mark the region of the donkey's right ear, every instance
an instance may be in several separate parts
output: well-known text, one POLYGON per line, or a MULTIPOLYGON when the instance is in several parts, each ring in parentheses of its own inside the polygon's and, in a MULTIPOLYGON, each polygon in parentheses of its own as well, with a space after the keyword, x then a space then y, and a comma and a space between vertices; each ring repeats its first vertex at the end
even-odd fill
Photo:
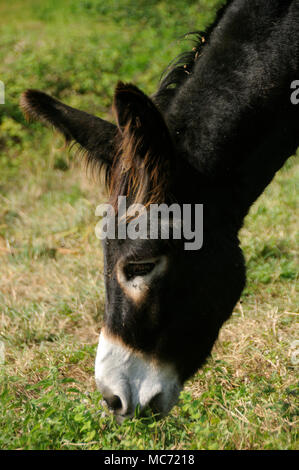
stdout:
POLYGON ((88 164, 101 167, 104 165, 108 171, 111 165, 113 156, 115 152, 115 137, 118 131, 115 125, 85 112, 70 107, 42 92, 37 90, 27 90, 22 95, 20 101, 20 106, 24 114, 27 119, 36 119, 53 126, 64 135, 67 143, 74 141, 79 144, 85 152, 88 164))

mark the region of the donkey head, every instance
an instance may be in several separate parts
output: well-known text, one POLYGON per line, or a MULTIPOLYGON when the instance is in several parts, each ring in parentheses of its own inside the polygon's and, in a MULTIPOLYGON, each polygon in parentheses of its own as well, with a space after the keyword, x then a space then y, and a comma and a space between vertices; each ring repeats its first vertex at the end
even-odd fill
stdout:
MULTIPOLYGON (((157 237, 122 237, 118 230, 114 239, 107 238, 103 241, 105 268, 106 302, 104 325, 101 331, 95 367, 96 382, 106 401, 120 420, 124 417, 132 416, 136 407, 151 408, 160 415, 166 414, 176 402, 184 383, 204 362, 211 350, 222 324, 229 316, 243 289, 245 277, 243 257, 238 243, 237 232, 226 210, 229 197, 224 188, 214 185, 195 169, 178 150, 176 132, 169 126, 155 104, 135 86, 119 83, 115 91, 114 106, 117 126, 67 106, 39 91, 29 90, 22 95, 21 106, 27 115, 54 125, 67 139, 77 141, 85 151, 89 163, 105 167, 111 205, 117 215, 117 203, 119 196, 126 196, 128 205, 142 204, 147 214, 153 205, 175 203, 181 210, 179 219, 187 205, 196 213, 195 203, 204 203, 203 246, 198 250, 186 250, 186 232, 176 239, 163 237, 163 220, 159 224, 157 237)), ((172 233, 176 222, 173 216, 169 229, 172 233)), ((196 217, 193 215, 191 226, 196 228, 196 217)), ((148 236, 150 228, 147 220, 146 231, 148 236)), ((129 219, 125 219, 125 227, 129 225, 129 219)))

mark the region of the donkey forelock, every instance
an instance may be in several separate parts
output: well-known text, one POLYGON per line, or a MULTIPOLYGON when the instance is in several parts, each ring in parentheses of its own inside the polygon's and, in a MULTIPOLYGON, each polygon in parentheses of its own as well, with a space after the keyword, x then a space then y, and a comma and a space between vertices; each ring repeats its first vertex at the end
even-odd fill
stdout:
POLYGON ((109 186, 110 202, 117 211, 117 201, 119 196, 125 196, 129 198, 131 203, 140 203, 147 207, 151 204, 162 203, 168 199, 172 180, 172 170, 175 164, 175 155, 170 135, 161 114, 151 99, 133 85, 119 82, 116 88, 113 107, 117 120, 119 131, 116 137, 115 152, 111 168, 109 186))

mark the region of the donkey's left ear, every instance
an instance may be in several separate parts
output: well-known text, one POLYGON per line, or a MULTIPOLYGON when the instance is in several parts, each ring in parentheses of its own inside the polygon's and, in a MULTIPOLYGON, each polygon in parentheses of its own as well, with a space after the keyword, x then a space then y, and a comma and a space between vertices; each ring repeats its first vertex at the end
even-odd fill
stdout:
POLYGON ((114 110, 118 126, 120 131, 123 135, 127 134, 134 142, 135 148, 141 158, 149 151, 154 155, 164 155, 170 152, 172 148, 172 143, 169 131, 162 115, 151 99, 135 86, 131 84, 126 84, 122 82, 118 82, 115 92, 114 99, 114 110))
POLYGON ((108 174, 110 169, 115 150, 115 137, 118 131, 116 126, 104 120, 92 115, 66 105, 54 98, 38 90, 27 90, 21 95, 20 106, 27 119, 36 119, 53 126, 65 137, 67 143, 73 141, 79 144, 85 152, 87 159, 87 163, 99 167, 105 166, 108 174))

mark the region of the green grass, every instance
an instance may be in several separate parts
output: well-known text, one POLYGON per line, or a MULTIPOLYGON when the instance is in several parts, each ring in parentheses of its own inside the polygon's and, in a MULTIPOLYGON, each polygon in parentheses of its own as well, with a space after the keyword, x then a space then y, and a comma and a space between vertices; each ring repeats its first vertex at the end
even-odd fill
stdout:
POLYGON ((248 267, 248 284, 229 322, 225 324, 208 363, 186 386, 179 403, 167 418, 157 422, 151 417, 129 421, 117 426, 110 415, 105 414, 93 378, 94 357, 104 309, 103 260, 100 244, 94 235, 96 205, 106 199, 103 188, 91 182, 61 147, 63 143, 60 137, 36 123, 27 125, 18 107, 19 94, 27 88, 40 88, 72 105, 111 119, 110 107, 116 80, 132 81, 150 94, 154 91, 162 71, 176 54, 191 46, 178 39, 187 31, 204 28, 212 19, 219 1, 141 1, 121 0, 57 1, 20 0, 0 3, 0 78, 6 85, 6 104, 0 107, 0 339, 5 348, 5 362, 0 364, 0 449, 297 449, 298 402, 297 367, 293 361, 298 337, 296 318, 298 299, 297 267, 298 225, 296 214, 299 175, 298 164, 294 158, 289 161, 251 210, 241 234, 248 267))

